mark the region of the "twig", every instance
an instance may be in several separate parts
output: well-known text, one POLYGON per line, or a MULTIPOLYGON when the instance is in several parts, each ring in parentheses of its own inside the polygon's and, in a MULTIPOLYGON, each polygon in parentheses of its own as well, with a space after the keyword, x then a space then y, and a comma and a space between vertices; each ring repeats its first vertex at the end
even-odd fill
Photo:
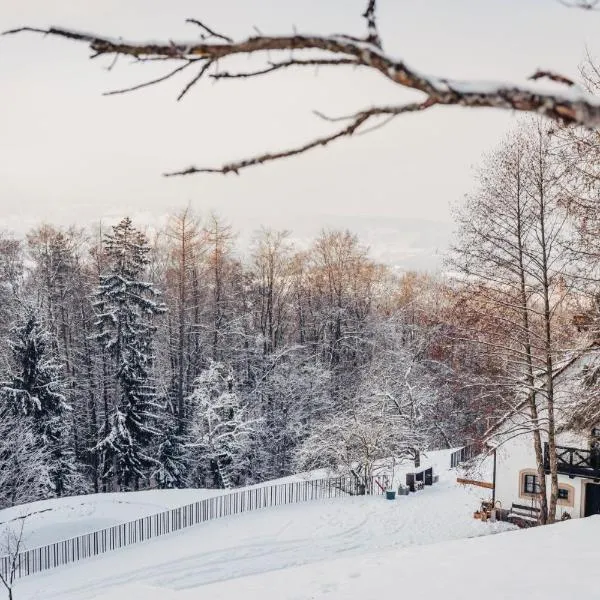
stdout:
POLYGON ((376 18, 376 0, 369 0, 366 10, 362 16, 367 20, 367 28, 368 32, 367 41, 373 44, 379 48, 382 48, 381 40, 379 36, 377 27, 376 18))
POLYGON ((189 18, 185 20, 188 23, 194 24, 205 30, 210 36, 217 38, 229 43, 233 43, 233 39, 227 36, 218 33, 213 30, 200 21, 196 19, 189 18))
POLYGON ((198 74, 186 85, 177 98, 179 102, 189 91, 202 77, 214 62, 214 60, 208 60, 202 67, 198 74))
POLYGON ((557 73, 551 71, 545 70, 537 70, 533 75, 528 78, 531 80, 548 79, 553 81, 559 83, 566 85, 570 87, 576 85, 574 81, 567 77, 557 73))
POLYGON ((148 87, 162 82, 172 77, 190 66, 201 59, 188 59, 185 64, 181 65, 167 73, 167 74, 152 80, 147 81, 130 87, 104 92, 103 95, 107 96, 127 93, 148 87))
POLYGON ((310 59, 306 60, 298 59, 292 59, 287 61, 276 63, 271 62, 267 68, 251 72, 240 72, 238 73, 224 72, 211 75, 210 77, 214 79, 223 79, 246 78, 263 75, 278 70, 295 66, 326 66, 351 65, 360 66, 360 63, 354 59, 343 59, 310 59))
POLYGON ((404 105, 388 107, 375 107, 358 113, 352 117, 352 122, 345 128, 327 136, 318 138, 298 147, 274 153, 267 153, 214 168, 206 168, 190 167, 184 170, 164 174, 168 177, 194 174, 197 173, 216 173, 225 174, 232 173, 239 174, 240 170, 253 166, 305 153, 319 146, 323 147, 340 138, 352 136, 365 122, 374 117, 382 115, 391 115, 396 116, 403 113, 421 111, 431 107, 434 103, 429 100, 422 103, 413 103, 404 105))

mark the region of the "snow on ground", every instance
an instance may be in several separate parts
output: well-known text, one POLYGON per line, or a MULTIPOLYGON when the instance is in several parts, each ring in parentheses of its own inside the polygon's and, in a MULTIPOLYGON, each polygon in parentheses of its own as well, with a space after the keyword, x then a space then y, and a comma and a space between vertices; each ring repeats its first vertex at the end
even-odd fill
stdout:
MULTIPOLYGON (((45 545, 126 522, 198 501, 211 496, 223 494, 224 490, 192 489, 183 490, 149 490, 145 491, 87 495, 41 501, 0 510, 0 533, 9 528, 16 532, 20 530, 21 522, 20 517, 27 515, 24 528, 24 547, 33 548, 45 545)), ((433 465, 436 472, 448 470, 450 451, 435 451, 423 457, 422 466, 433 465)), ((309 479, 328 478, 331 474, 322 469, 278 479, 261 485, 286 483, 309 479)), ((405 461, 395 472, 396 485, 412 464, 405 461)))
POLYGON ((557 600, 598 597, 597 567, 600 530, 600 516, 570 521, 550 526, 512 532, 484 538, 460 540, 418 547, 369 552, 356 556, 324 562, 227 581, 177 593, 166 590, 146 589, 143 594, 132 593, 134 588, 125 589, 128 596, 117 590, 101 600, 129 600, 133 597, 143 597, 147 600, 196 600, 200 597, 215 600, 231 600, 238 597, 247 600, 304 600, 313 599, 336 600, 360 600, 391 597, 410 597, 422 600, 502 600, 526 598, 530 600, 557 600))
POLYGON ((137 492, 98 494, 46 500, 0 510, 0 533, 8 528, 16 532, 20 531, 21 523, 20 517, 26 516, 24 530, 23 545, 27 548, 34 548, 126 522, 203 499, 212 495, 223 494, 222 490, 188 489, 184 490, 149 490, 137 492))
MULTIPOLYGON (((15 595, 20 600, 44 599, 81 600, 103 596, 128 599, 142 597, 148 600, 154 597, 153 591, 139 589, 140 585, 160 588, 155 597, 165 600, 191 589, 189 597, 233 598, 237 592, 246 597, 244 580, 263 590, 262 600, 272 598, 303 598, 320 597, 319 578, 328 572, 323 565, 337 557, 348 557, 349 564, 360 565, 370 554, 393 550, 393 555, 410 556, 421 545, 484 535, 509 529, 507 524, 482 523, 472 518, 472 513, 487 490, 460 487, 454 483, 455 473, 446 469, 439 483, 420 492, 388 501, 381 496, 348 497, 277 507, 220 519, 88 560, 23 579, 16 584, 15 595), (275 577, 273 585, 284 585, 288 571, 294 576, 299 565, 309 565, 311 591, 304 594, 301 574, 291 587, 266 595, 259 577, 275 577), (240 577, 238 591, 227 591, 232 583, 215 584, 240 577)), ((364 572, 373 585, 387 577, 388 592, 395 593, 405 585, 412 586, 408 578, 405 583, 396 579, 396 565, 389 565, 386 572, 364 572)), ((441 454, 431 457, 432 461, 449 462, 441 454)), ((352 580, 351 573, 364 573, 355 566, 347 576, 352 580)), ((379 559, 368 558, 373 565, 379 559)))

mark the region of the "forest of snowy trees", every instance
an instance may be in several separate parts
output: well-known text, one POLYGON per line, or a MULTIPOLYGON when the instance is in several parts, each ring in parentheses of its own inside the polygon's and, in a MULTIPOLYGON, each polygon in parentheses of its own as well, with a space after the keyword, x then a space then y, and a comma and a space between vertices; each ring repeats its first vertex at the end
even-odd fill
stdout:
POLYGON ((428 447, 449 446, 473 435, 474 391, 461 386, 463 371, 473 369, 477 356, 465 360, 463 342, 451 337, 454 292, 432 277, 413 274, 398 276, 373 260, 350 232, 324 231, 307 250, 293 247, 286 232, 258 231, 249 257, 239 259, 232 230, 217 216, 196 217, 190 209, 173 214, 165 231, 145 232, 128 218, 100 232, 41 225, 22 239, 4 233, 0 242, 2 329, 0 472, 1 505, 47 496, 106 490, 190 486, 225 487, 272 478, 315 465, 337 466, 343 456, 361 458, 361 443, 376 457, 394 447, 397 453, 415 453, 428 447))
MULTIPOLYGON (((593 340, 598 304, 598 211, 590 209, 597 200, 597 134, 550 129, 546 122, 524 121, 482 162, 475 190, 456 206, 457 233, 444 274, 398 273, 374 261, 355 236, 346 231, 324 231, 307 247, 295 246, 288 231, 257 230, 251 248, 243 253, 230 226, 215 214, 197 216, 191 208, 175 211, 162 231, 125 218, 113 225, 88 229, 40 224, 22 239, 5 231, 0 240, 0 507, 52 496, 153 487, 228 487, 262 481, 313 467, 347 468, 357 465, 368 476, 375 460, 386 456, 415 457, 423 451, 477 441, 495 417, 514 406, 523 389, 543 381, 551 404, 553 365, 568 352, 593 340)), ((579 418, 596 409, 593 393, 579 418)))

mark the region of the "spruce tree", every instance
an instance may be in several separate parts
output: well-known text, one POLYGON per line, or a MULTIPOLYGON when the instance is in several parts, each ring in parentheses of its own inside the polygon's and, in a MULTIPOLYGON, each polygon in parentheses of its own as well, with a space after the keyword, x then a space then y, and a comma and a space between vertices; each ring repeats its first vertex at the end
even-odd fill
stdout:
POLYGON ((151 283, 143 279, 148 265, 150 248, 143 233, 134 228, 130 219, 125 217, 104 239, 106 269, 102 276, 94 300, 94 306, 97 314, 95 325, 97 331, 96 338, 107 357, 106 374, 109 379, 105 384, 110 389, 112 398, 97 447, 101 457, 102 478, 106 481, 115 483, 119 489, 138 489, 140 479, 148 478, 150 466, 158 464, 152 454, 152 446, 157 434, 156 423, 158 407, 152 376, 154 326, 153 321, 155 316, 165 312, 164 304, 157 300, 158 293, 151 283))
POLYGON ((73 453, 69 444, 70 406, 66 403, 62 368, 59 362, 51 334, 43 327, 35 309, 30 307, 26 309, 21 319, 13 329, 9 342, 12 355, 11 375, 10 380, 3 384, 0 390, 3 410, 9 411, 16 417, 20 417, 31 430, 37 444, 46 450, 45 457, 49 486, 44 495, 62 496, 85 491, 82 476, 78 473, 73 453))

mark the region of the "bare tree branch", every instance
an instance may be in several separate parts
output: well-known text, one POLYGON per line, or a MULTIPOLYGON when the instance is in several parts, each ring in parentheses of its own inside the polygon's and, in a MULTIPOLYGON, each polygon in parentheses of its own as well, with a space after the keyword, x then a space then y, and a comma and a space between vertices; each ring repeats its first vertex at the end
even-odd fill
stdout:
POLYGON ((571 8, 575 8, 587 10, 597 10, 600 3, 600 0, 558 0, 562 5, 571 8))
POLYGON ((216 73, 209 76, 214 79, 222 79, 247 78, 267 74, 277 70, 288 68, 294 66, 327 66, 350 65, 360 66, 360 63, 355 59, 347 59, 341 58, 339 59, 293 59, 278 63, 270 62, 268 67, 263 69, 251 72, 242 72, 236 73, 226 72, 216 73))
POLYGON ((188 59, 184 64, 179 66, 160 77, 126 88, 118 89, 106 92, 103 95, 107 96, 127 93, 157 84, 169 79, 202 59, 188 59))
POLYGON ((553 81, 559 83, 566 85, 570 87, 576 85, 574 81, 567 77, 557 73, 551 71, 543 70, 538 70, 528 79, 533 80, 548 79, 553 81))
POLYGON ((404 113, 421 111, 433 105, 430 101, 415 103, 391 107, 375 107, 346 118, 353 120, 348 126, 330 135, 318 138, 298 147, 274 153, 267 153, 254 157, 227 164, 221 167, 213 168, 201 168, 193 166, 181 171, 166 173, 167 177, 200 173, 216 173, 225 174, 232 173, 239 174, 240 170, 253 166, 305 153, 319 146, 325 146, 338 139, 352 136, 365 122, 374 117, 383 115, 394 116, 404 113))
MULTIPOLYGON (((600 129, 600 98, 582 90, 566 77, 550 71, 536 71, 531 80, 548 79, 570 86, 562 90, 543 90, 535 84, 513 85, 499 82, 477 81, 463 81, 428 75, 386 54, 382 49, 376 23, 376 0, 369 0, 363 17, 367 20, 368 38, 360 39, 344 35, 323 36, 298 34, 279 36, 259 35, 235 42, 194 19, 187 20, 199 26, 207 33, 200 41, 135 42, 56 27, 45 29, 26 27, 10 30, 4 34, 32 32, 88 43, 94 55, 126 55, 141 60, 183 60, 187 62, 159 78, 111 93, 124 93, 165 81, 198 61, 204 61, 199 73, 189 81, 178 96, 178 100, 184 97, 214 63, 233 56, 268 52, 299 51, 322 52, 323 56, 303 59, 295 58, 279 62, 269 62, 267 67, 252 72, 240 73, 223 72, 210 74, 212 79, 245 78, 262 75, 293 66, 322 65, 338 66, 351 64, 366 67, 376 71, 398 86, 422 92, 426 99, 409 110, 401 105, 398 113, 385 113, 392 118, 401 113, 422 109, 435 105, 496 108, 538 113, 567 125, 571 124, 600 129)), ((351 136, 364 121, 374 116, 373 109, 367 109, 355 115, 353 124, 331 136, 316 139, 298 148, 281 152, 267 153, 216 169, 200 169, 193 167, 169 175, 202 172, 236 173, 245 167, 299 154, 342 137, 351 136)))
POLYGON ((442 105, 459 105, 469 107, 492 107, 539 113, 562 122, 594 127, 600 126, 600 99, 580 90, 543 91, 539 88, 491 82, 472 82, 455 80, 426 75, 408 66, 405 62, 392 59, 371 43, 358 41, 342 36, 327 37, 298 35, 288 36, 260 36, 233 43, 191 42, 131 42, 53 27, 45 30, 27 27, 5 32, 9 34, 30 31, 86 42, 95 53, 106 54, 121 54, 142 58, 167 57, 173 59, 187 59, 200 58, 216 60, 235 55, 278 50, 321 50, 327 53, 355 58, 357 63, 376 70, 398 85, 423 92, 436 103, 442 105))
POLYGON ((367 21, 367 28, 368 32, 367 41, 371 43, 380 48, 382 47, 381 40, 378 31, 376 20, 376 0, 369 0, 367 7, 363 16, 367 21))
POLYGON ((200 21, 196 19, 188 18, 190 19, 186 19, 186 23, 189 23, 197 25, 208 33, 209 37, 213 37, 224 41, 229 43, 233 43, 233 39, 227 36, 218 33, 213 30, 200 21))
POLYGON ((207 60, 198 73, 183 89, 177 98, 179 102, 189 91, 203 76, 215 61, 213 60, 207 60))

